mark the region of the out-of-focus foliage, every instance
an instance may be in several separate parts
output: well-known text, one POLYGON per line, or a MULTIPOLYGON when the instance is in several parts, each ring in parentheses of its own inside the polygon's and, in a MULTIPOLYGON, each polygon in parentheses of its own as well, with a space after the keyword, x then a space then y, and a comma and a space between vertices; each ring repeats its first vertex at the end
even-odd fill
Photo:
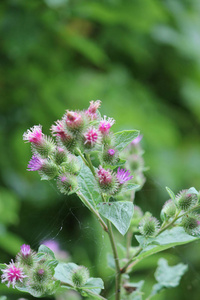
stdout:
MULTIPOLYGON (((1 182, 0 195, 0 242, 1 258, 7 262, 24 241, 36 248, 44 238, 58 238, 62 246, 73 255, 73 260, 88 266, 95 275, 104 278, 113 274, 101 264, 106 252, 101 245, 107 245, 100 228, 98 238, 94 230, 89 231, 88 226, 98 227, 78 200, 71 197, 66 200, 48 183, 39 181, 39 175, 25 171, 30 157, 30 148, 22 142, 22 133, 35 124, 42 124, 44 132, 49 134, 49 128, 53 122, 64 114, 65 109, 87 108, 89 100, 102 99, 102 112, 116 119, 115 130, 138 128, 143 135, 144 158, 150 169, 147 173, 147 182, 144 189, 136 198, 136 202, 144 208, 158 213, 167 196, 165 192, 166 185, 175 191, 192 186, 198 187, 200 180, 200 146, 199 142, 200 114, 200 0, 134 0, 130 1, 114 0, 97 1, 93 0, 9 0, 0 2, 0 24, 1 46, 0 50, 1 68, 0 75, 1 89, 0 112, 0 178, 1 182)), ((193 269, 188 274, 188 282, 183 283, 181 288, 173 292, 173 299, 188 299, 187 292, 199 294, 199 279, 195 273, 200 267, 198 252, 199 245, 185 247, 185 260, 189 259, 193 269)), ((164 296, 160 295, 160 299, 167 299, 171 296, 170 291, 164 296)), ((18 295, 12 290, 11 299, 17 299, 18 295)), ((157 265, 155 261, 149 264, 149 270, 157 265)), ((1 287, 3 296, 8 293, 5 287, 1 287)), ((153 270, 152 276, 147 283, 147 291, 153 277, 153 270)), ((143 279, 144 274, 138 273, 138 280, 143 279)), ((107 288, 112 283, 108 279, 107 288)))

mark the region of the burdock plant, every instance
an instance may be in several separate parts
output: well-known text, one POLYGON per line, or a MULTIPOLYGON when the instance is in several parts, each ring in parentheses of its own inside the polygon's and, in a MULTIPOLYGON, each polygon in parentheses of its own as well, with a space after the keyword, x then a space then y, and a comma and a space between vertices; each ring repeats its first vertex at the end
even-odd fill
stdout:
MULTIPOLYGON (((116 121, 112 118, 105 116, 101 117, 99 110, 101 101, 91 101, 88 109, 81 111, 73 111, 67 110, 61 119, 56 121, 51 127, 52 138, 42 132, 42 125, 36 125, 26 131, 23 136, 24 141, 30 143, 33 155, 28 164, 28 171, 34 171, 38 172, 42 180, 55 180, 61 193, 68 195, 75 193, 96 218, 104 232, 109 236, 112 252, 109 261, 109 268, 114 266, 113 273, 115 284, 112 291, 103 292, 104 284, 102 279, 90 277, 87 266, 79 266, 73 262, 67 263, 59 262, 52 251, 44 245, 40 246, 37 252, 31 250, 30 245, 22 245, 16 259, 9 264, 1 264, 0 267, 2 272, 1 279, 6 285, 28 293, 35 297, 42 297, 55 294, 62 286, 70 290, 75 290, 83 296, 95 299, 106 299, 103 295, 109 294, 109 299, 142 300, 144 281, 134 282, 130 272, 134 269, 137 264, 149 256, 175 246, 197 240, 200 236, 200 217, 197 211, 200 207, 199 200, 199 192, 194 188, 185 189, 175 195, 170 189, 166 188, 170 198, 164 205, 161 211, 161 222, 149 212, 144 213, 139 206, 134 206, 135 193, 143 187, 145 181, 143 151, 140 143, 142 138, 138 130, 127 130, 114 133, 112 129, 116 121), (126 247, 120 247, 120 252, 115 236, 116 230, 122 235, 126 237, 126 247), (139 243, 132 246, 134 233, 136 233, 134 240, 139 243)), ((177 286, 182 276, 188 268, 185 264, 179 264, 170 268, 166 260, 162 259, 158 261, 158 266, 155 276, 157 281, 149 295, 145 295, 146 299, 150 299, 164 289, 177 286), (162 274, 168 274, 167 278, 162 274)))

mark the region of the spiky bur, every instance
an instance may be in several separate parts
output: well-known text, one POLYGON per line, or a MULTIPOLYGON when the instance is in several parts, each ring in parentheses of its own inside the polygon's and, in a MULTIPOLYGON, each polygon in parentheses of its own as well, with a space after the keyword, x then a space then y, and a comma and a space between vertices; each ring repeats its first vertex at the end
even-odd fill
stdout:
POLYGON ((23 283, 24 278, 28 277, 27 276, 24 272, 23 267, 21 267, 19 261, 18 263, 14 263, 12 259, 11 262, 9 265, 5 264, 6 266, 6 268, 1 270, 3 273, 1 277, 1 281, 2 283, 6 283, 7 281, 7 285, 9 288, 11 284, 14 289, 16 285, 16 284, 23 283))
POLYGON ((61 166, 65 168, 65 172, 68 173, 76 175, 79 173, 81 167, 79 162, 76 156, 70 154, 68 157, 68 161, 67 162, 62 164, 63 165, 61 166))
POLYGON ((200 234, 200 215, 195 213, 190 213, 190 214, 183 216, 181 220, 181 224, 180 224, 185 230, 189 235, 199 236, 200 234))
POLYGON ((69 155, 66 150, 67 149, 65 149, 62 147, 57 146, 54 153, 54 157, 53 157, 55 162, 57 165, 61 165, 62 163, 67 162, 68 155, 69 155))
POLYGON ((45 180, 49 180, 53 178, 57 175, 58 171, 58 168, 56 164, 52 161, 48 159, 43 159, 40 157, 35 155, 34 154, 29 162, 27 171, 39 171, 39 173, 42 179, 45 180))
POLYGON ((36 125, 26 131, 23 135, 23 140, 24 140, 31 143, 33 153, 34 153, 38 154, 44 158, 45 158, 54 151, 55 145, 52 139, 46 136, 42 133, 42 126, 40 125, 36 125))
POLYGON ((99 166, 99 168, 97 170, 97 178, 99 185, 99 186, 103 193, 104 192, 110 194, 112 194, 116 192, 118 188, 119 185, 116 179, 116 175, 111 171, 109 169, 105 169, 101 166, 99 166))
POLYGON ((66 113, 63 118, 64 124, 68 130, 74 134, 80 134, 83 130, 85 126, 86 122, 85 117, 84 119, 84 114, 81 113, 76 111, 71 111, 67 110, 66 113))
POLYGON ((151 237, 155 236, 158 231, 159 227, 159 221, 148 212, 146 212, 139 225, 139 229, 140 233, 146 237, 151 237))
POLYGON ((18 262, 22 265, 24 265, 30 267, 32 266, 35 261, 36 257, 36 255, 34 251, 32 251, 29 245, 23 244, 21 247, 21 249, 19 253, 17 254, 16 258, 16 262, 18 262))
POLYGON ((57 185, 60 192, 64 194, 68 194, 76 190, 78 186, 77 179, 78 178, 74 175, 68 173, 64 173, 64 174, 59 175, 57 181, 57 185))
POLYGON ((101 159, 102 160, 104 164, 113 165, 119 160, 119 155, 117 150, 112 147, 105 147, 102 154, 101 159))
POLYGON ((73 283, 75 287, 79 287, 84 286, 89 278, 89 271, 86 267, 82 266, 81 266, 74 270, 74 271, 71 278, 73 283))
POLYGON ((171 200, 166 201, 161 211, 161 217, 162 221, 164 221, 175 216, 177 209, 173 201, 170 199, 171 200))
POLYGON ((190 208, 196 205, 198 200, 198 196, 196 194, 192 193, 188 193, 188 190, 183 190, 177 194, 175 198, 175 202, 176 202, 178 208, 182 210, 186 211, 190 208))
POLYGON ((64 119, 60 120, 58 120, 56 121, 56 125, 52 125, 51 128, 52 135, 56 137, 57 138, 57 142, 60 147, 62 147, 64 146, 68 151, 73 152, 73 151, 77 144, 77 138, 70 133, 68 131, 64 123, 64 119))

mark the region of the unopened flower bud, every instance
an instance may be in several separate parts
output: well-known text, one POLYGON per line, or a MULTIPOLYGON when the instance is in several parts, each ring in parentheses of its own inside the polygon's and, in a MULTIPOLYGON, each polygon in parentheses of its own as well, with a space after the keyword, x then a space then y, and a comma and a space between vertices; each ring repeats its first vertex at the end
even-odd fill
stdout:
POLYGON ((65 194, 69 194, 69 193, 74 191, 76 190, 78 185, 77 180, 77 176, 67 173, 66 174, 62 174, 58 176, 57 183, 58 187, 61 192, 61 193, 65 194))
POLYGON ((87 112, 85 112, 88 117, 92 120, 98 119, 97 118, 97 114, 96 112, 99 107, 100 107, 101 101, 99 100, 95 100, 97 101, 91 101, 88 110, 85 111, 87 112))
POLYGON ((20 263, 21 264, 29 266, 29 267, 33 265, 34 260, 35 256, 35 252, 32 251, 29 245, 23 244, 21 247, 21 249, 19 253, 18 253, 16 257, 16 261, 20 263))
POLYGON ((81 166, 76 156, 73 155, 69 155, 68 160, 67 162, 62 164, 62 167, 64 167, 66 173, 68 173, 76 175, 79 173, 81 166))
POLYGON ((52 134, 57 137, 58 142, 68 150, 71 152, 72 152, 77 144, 77 139, 73 135, 69 134, 65 128, 64 120, 58 120, 56 123, 56 125, 52 125, 51 128, 52 134))
POLYGON ((79 133, 83 130, 84 126, 84 120, 81 114, 76 112, 67 110, 67 112, 63 119, 64 119, 65 125, 67 126, 68 130, 74 133, 79 133))
POLYGON ((173 201, 171 199, 167 201, 166 201, 161 211, 161 217, 162 221, 164 221, 170 218, 175 216, 176 212, 176 207, 173 201))
POLYGON ((103 152, 102 157, 103 162, 110 165, 114 165, 119 159, 119 156, 117 151, 113 148, 108 148, 106 147, 103 152))
POLYGON ((86 267, 82 266, 81 266, 74 270, 74 271, 72 275, 72 281, 75 287, 79 287, 84 286, 89 278, 89 271, 86 267))
POLYGON ((139 229, 140 233, 146 237, 154 236, 158 231, 159 225, 159 221, 149 213, 146 213, 144 217, 142 219, 139 225, 139 229))
POLYGON ((183 216, 181 221, 181 225, 189 235, 199 235, 200 233, 200 215, 194 213, 190 213, 190 214, 183 216))
POLYGON ((56 164, 61 165, 62 163, 67 161, 67 151, 63 148, 61 147, 57 147, 54 153, 54 159, 56 164))
POLYGON ((192 207, 197 204, 198 199, 197 195, 193 193, 188 193, 188 190, 183 190, 177 195, 176 196, 175 201, 176 201, 178 208, 180 208, 182 210, 187 210, 192 207))

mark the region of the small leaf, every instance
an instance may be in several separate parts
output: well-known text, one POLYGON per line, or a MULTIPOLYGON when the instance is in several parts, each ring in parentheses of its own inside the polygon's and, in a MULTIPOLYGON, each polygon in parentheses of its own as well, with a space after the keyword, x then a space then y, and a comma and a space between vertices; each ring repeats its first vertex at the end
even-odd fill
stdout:
POLYGON ((100 203, 99 206, 99 213, 104 217, 112 222, 113 224, 122 235, 125 235, 130 225, 131 219, 133 215, 134 207, 132 202, 120 202, 104 203, 100 203))
POLYGON ((42 253, 46 254, 50 256, 54 259, 55 259, 55 257, 54 253, 51 249, 46 246, 42 244, 42 246, 41 244, 38 250, 38 254, 42 253))
POLYGON ((73 283, 71 278, 72 276, 72 274, 79 266, 74 263, 59 263, 55 269, 55 272, 54 277, 58 280, 59 280, 64 283, 68 284, 73 287, 73 283))
POLYGON ((101 290, 104 289, 104 284, 102 279, 100 278, 91 278, 93 277, 89 278, 87 282, 82 288, 82 289, 86 291, 90 294, 91 293, 98 294, 96 295, 100 294, 101 290))
POLYGON ((174 193, 170 188, 166 187, 166 189, 170 197, 170 199, 172 199, 175 203, 175 194, 174 193))
POLYGON ((188 189, 187 194, 192 193, 198 195, 199 195, 199 192, 193 187, 192 187, 188 189))
POLYGON ((115 133, 115 148, 119 151, 121 151, 129 144, 139 135, 139 131, 137 130, 127 130, 123 131, 115 133))
POLYGON ((99 189, 96 181, 92 173, 88 167, 83 164, 80 172, 78 176, 78 181, 79 191, 88 201, 93 207, 97 207, 95 206, 101 201, 101 197, 99 189))
POLYGON ((155 273, 155 277, 158 283, 153 286, 151 294, 152 296, 156 294, 165 288, 172 288, 178 286, 180 282, 181 278, 185 273, 187 271, 188 267, 187 265, 181 263, 171 267, 170 265, 169 267, 167 261, 163 258, 161 258, 158 262, 158 267, 155 273))
POLYGON ((139 186, 141 185, 129 183, 127 184, 123 187, 123 191, 127 191, 136 190, 141 187, 139 186))

